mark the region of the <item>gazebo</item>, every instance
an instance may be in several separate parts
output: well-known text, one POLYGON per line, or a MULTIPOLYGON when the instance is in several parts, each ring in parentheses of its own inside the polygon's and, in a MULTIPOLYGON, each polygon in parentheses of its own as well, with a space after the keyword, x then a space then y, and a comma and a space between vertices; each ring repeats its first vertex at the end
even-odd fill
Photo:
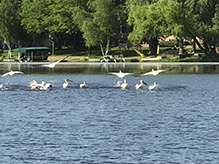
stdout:
POLYGON ((29 62, 34 61, 42 61, 47 60, 47 59, 50 54, 50 48, 46 47, 21 47, 19 48, 13 49, 14 52, 18 52, 18 60, 21 61, 25 61, 29 62))

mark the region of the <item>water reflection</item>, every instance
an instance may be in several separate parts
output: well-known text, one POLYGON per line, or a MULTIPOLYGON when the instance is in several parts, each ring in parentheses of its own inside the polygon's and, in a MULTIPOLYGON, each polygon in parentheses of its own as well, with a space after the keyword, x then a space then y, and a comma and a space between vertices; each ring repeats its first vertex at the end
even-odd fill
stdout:
POLYGON ((170 74, 192 74, 215 73, 219 73, 219 63, 62 63, 58 64, 55 68, 50 68, 42 67, 41 64, 43 63, 10 63, 2 62, 4 63, 0 63, 0 73, 2 74, 8 71, 13 70, 18 70, 26 73, 27 74, 106 74, 109 72, 116 72, 120 70, 124 72, 130 72, 138 74, 139 73, 144 73, 150 71, 152 70, 150 69, 166 69, 175 68, 171 71, 165 73, 170 74))

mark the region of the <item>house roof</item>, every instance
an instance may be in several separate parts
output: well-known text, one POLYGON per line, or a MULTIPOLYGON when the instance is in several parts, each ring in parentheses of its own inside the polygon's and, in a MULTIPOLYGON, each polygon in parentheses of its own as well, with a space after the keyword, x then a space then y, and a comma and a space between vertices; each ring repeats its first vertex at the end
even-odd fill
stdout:
POLYGON ((47 47, 21 47, 19 48, 13 49, 14 52, 20 52, 33 51, 44 51, 42 50, 46 51, 47 49, 47 51, 51 49, 47 47))

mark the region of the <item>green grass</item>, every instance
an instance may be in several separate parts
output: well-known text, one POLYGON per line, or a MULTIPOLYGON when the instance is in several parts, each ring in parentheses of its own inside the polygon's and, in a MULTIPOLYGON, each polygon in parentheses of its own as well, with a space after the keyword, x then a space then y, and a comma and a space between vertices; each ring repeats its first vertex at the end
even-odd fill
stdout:
MULTIPOLYGON (((87 57, 91 59, 103 59, 103 57, 100 50, 98 49, 94 49, 90 52, 93 53, 89 55, 87 50, 75 51, 71 49, 65 49, 61 50, 55 50, 55 52, 54 56, 82 56, 87 57)), ((126 62, 137 61, 135 60, 141 61, 142 57, 137 54, 132 48, 128 48, 126 51, 123 47, 123 49, 119 49, 118 47, 113 47, 112 49, 111 47, 108 54, 113 56, 117 58, 115 59, 122 60, 122 54, 126 61, 126 62)), ((192 56, 180 59, 177 55, 175 57, 170 55, 171 56, 167 56, 167 57, 157 61, 155 62, 204 62, 202 61, 211 62, 219 61, 219 58, 214 58, 212 59, 206 58, 202 60, 198 59, 198 57, 194 56, 192 56)), ((141 50, 140 50, 144 55, 144 57, 142 58, 149 57, 153 57, 155 56, 151 56, 147 53, 149 52, 148 47, 141 47, 141 50)), ((0 51, 0 60, 1 62, 4 58, 8 58, 8 51, 6 50, 1 51, 1 48, 0 51)), ((12 52, 11 58, 17 58, 18 54, 17 52, 12 52)), ((168 48, 169 47, 160 47, 160 51, 163 52, 161 51, 166 52, 164 50, 168 48)), ((201 53, 198 49, 198 53, 202 54, 201 53)))

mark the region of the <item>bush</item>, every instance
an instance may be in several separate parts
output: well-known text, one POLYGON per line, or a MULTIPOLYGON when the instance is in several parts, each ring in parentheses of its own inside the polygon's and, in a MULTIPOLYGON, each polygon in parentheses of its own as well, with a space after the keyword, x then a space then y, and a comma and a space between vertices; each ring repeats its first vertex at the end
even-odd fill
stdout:
POLYGON ((158 43, 160 47, 173 47, 177 45, 177 42, 175 41, 162 41, 158 43))

